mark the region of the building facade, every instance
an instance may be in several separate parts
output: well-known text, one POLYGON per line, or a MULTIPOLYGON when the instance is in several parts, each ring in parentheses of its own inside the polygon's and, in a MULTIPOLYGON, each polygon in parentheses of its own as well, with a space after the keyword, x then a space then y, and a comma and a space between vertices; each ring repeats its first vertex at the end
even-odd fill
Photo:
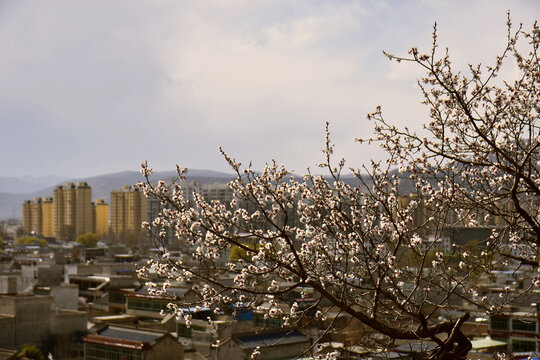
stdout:
POLYGON ((45 197, 42 201, 42 223, 41 234, 45 237, 54 237, 54 214, 53 197, 45 197))
POLYGON ((31 233, 32 226, 31 207, 31 200, 27 200, 23 202, 22 207, 22 221, 21 226, 24 232, 24 233, 29 234, 31 233))
POLYGON ((54 231, 54 237, 65 240, 67 233, 71 232, 75 236, 94 231, 92 197, 91 187, 85 182, 80 182, 76 184, 68 182, 64 185, 57 186, 53 193, 54 231), (65 231, 69 227, 71 231, 65 231))
POLYGON ((52 198, 45 198, 37 197, 32 200, 24 201, 22 207, 22 228, 25 234, 40 235, 45 237, 49 237, 53 236, 53 221, 52 202, 52 198))
POLYGON ((111 192, 110 199, 110 212, 111 228, 114 235, 118 236, 124 233, 131 232, 142 232, 141 223, 147 219, 147 210, 146 212, 147 203, 145 195, 137 187, 125 185, 121 190, 111 192))
POLYGON ((489 321, 489 328, 488 332, 492 339, 506 342, 508 345, 508 350, 514 352, 536 352, 540 350, 537 339, 540 337, 540 330, 538 324, 538 316, 536 312, 526 311, 514 311, 490 316, 489 321))
POLYGON ((94 221, 95 227, 94 231, 98 236, 107 235, 109 232, 109 205, 102 199, 98 199, 94 204, 94 221))
POLYGON ((176 338, 169 333, 156 331, 109 325, 97 334, 89 334, 84 337, 84 360, 115 360, 119 359, 134 360, 148 360, 175 359, 180 360, 184 359, 184 349, 182 344, 178 342, 176 338))

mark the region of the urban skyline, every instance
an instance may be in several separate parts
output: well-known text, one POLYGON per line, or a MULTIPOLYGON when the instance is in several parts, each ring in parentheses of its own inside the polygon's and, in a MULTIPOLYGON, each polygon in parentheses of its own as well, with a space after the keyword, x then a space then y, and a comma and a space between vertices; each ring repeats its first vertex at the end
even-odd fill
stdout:
POLYGON ((462 360, 540 358, 540 108, 539 1, 466 0, 275 0, 143 1, 75 2, 68 0, 0 1, 0 97, 2 171, 0 175, 0 353, 4 358, 105 359, 258 359, 275 360, 310 358, 374 360, 391 358, 462 360))

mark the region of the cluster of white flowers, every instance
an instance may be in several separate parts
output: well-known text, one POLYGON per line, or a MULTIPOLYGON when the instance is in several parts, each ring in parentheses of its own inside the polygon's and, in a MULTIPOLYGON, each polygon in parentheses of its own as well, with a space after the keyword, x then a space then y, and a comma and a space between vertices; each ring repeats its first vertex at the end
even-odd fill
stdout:
MULTIPOLYGON (((538 105, 540 93, 537 56, 515 56, 523 77, 502 89, 489 84, 500 68, 499 62, 485 74, 472 66, 469 78, 453 72, 448 54, 438 58, 433 54, 423 55, 414 50, 409 58, 391 58, 416 62, 428 70, 428 75, 419 82, 432 118, 422 135, 388 124, 379 108, 368 117, 374 122, 375 136, 361 141, 379 143, 389 156, 385 162, 373 162, 361 170, 353 170, 358 184, 352 185, 341 176, 346 163, 341 159, 336 166, 332 161, 333 147, 327 127, 324 167, 331 178, 309 174, 299 181, 285 168, 272 161, 260 172, 242 165, 222 151, 226 160, 238 176, 228 184, 235 196, 231 202, 207 201, 201 194, 193 193, 194 204, 189 203, 178 183, 152 182, 148 177, 152 172, 145 162, 141 169, 148 181, 139 185, 145 194, 155 196, 171 206, 143 227, 151 228, 159 242, 171 228, 199 265, 195 266, 172 261, 167 251, 147 264, 157 275, 176 281, 194 281, 193 290, 200 296, 200 304, 213 308, 234 303, 241 305, 267 301, 271 305, 259 307, 268 319, 281 317, 288 326, 302 317, 295 302, 287 313, 279 308, 273 297, 299 290, 303 299, 308 287, 335 307, 385 335, 402 339, 435 338, 441 332, 461 335, 458 326, 467 316, 456 322, 441 321, 433 315, 449 305, 453 294, 483 309, 494 309, 486 297, 477 303, 478 291, 474 288, 473 279, 482 273, 488 274, 494 266, 504 264, 501 258, 529 265, 538 264, 536 248, 540 241, 540 194, 538 105), (495 228, 487 240, 476 244, 441 248, 444 228, 453 225, 471 227, 480 225, 495 228), (242 253, 242 258, 229 262, 226 258, 233 248, 242 253), (220 277, 227 271, 235 273, 232 283, 224 283, 220 277), (407 183, 413 190, 412 194, 402 192, 407 183)), ((540 42, 536 26, 532 33, 521 33, 531 41, 535 52, 540 42)), ((515 47, 515 36, 510 36, 504 55, 519 54, 515 47)), ((168 282, 149 287, 157 295, 166 291, 168 282)), ((184 180, 187 170, 178 167, 178 180, 184 180)), ((440 342, 451 353, 457 349, 453 345, 440 342)), ((512 291, 508 288, 501 296, 510 300, 512 291)), ((148 277, 147 269, 138 269, 139 276, 148 277)), ((322 320, 325 313, 319 309, 315 317, 322 320)), ((190 315, 180 314, 189 323, 190 315)), ((252 357, 261 354, 258 348, 252 357)))

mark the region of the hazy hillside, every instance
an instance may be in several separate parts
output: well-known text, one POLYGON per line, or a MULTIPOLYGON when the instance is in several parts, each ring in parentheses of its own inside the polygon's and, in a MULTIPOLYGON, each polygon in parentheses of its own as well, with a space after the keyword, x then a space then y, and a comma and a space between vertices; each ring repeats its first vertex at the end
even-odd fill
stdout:
MULTIPOLYGON (((119 189, 124 185, 132 185, 144 179, 139 171, 125 171, 121 172, 77 179, 67 180, 71 182, 86 181, 92 188, 92 198, 95 199, 101 198, 109 201, 111 191, 119 189)), ((5 192, 0 192, 0 220, 11 218, 21 218, 21 209, 23 201, 32 199, 35 197, 52 197, 54 188, 59 184, 65 183, 67 181, 62 181, 36 191, 23 193, 5 192)), ((209 170, 200 170, 194 169, 189 171, 188 176, 188 181, 195 181, 202 184, 221 183, 225 183, 233 179, 235 175, 209 170)), ((411 181, 406 174, 400 174, 401 181, 400 190, 403 193, 409 193, 415 190, 411 181)), ((177 173, 173 171, 157 172, 152 175, 152 179, 156 181, 161 179, 166 180, 172 179, 177 173)), ((342 180, 352 186, 357 186, 358 180, 354 175, 343 175, 342 180)), ((370 186, 371 182, 366 179, 366 183, 370 186)), ((295 178, 300 180, 301 176, 296 175, 295 178)), ((27 185, 20 185, 19 189, 27 185)), ((329 178, 328 181, 332 182, 329 178)))
POLYGON ((28 193, 36 191, 58 183, 59 182, 64 181, 65 178, 56 176, 44 176, 40 177, 28 176, 22 176, 14 177, 0 176, 0 193, 28 193))
POLYGON ((22 202, 26 199, 26 195, 22 194, 16 194, 6 193, 0 192, 0 220, 11 218, 21 218, 21 206, 22 202))

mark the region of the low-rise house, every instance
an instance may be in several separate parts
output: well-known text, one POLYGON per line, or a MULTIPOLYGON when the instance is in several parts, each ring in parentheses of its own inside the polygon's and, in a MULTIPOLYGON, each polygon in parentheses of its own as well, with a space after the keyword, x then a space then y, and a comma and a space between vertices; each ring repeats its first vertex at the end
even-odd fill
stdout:
POLYGON ((45 287, 38 287, 34 288, 34 295, 49 295, 53 296, 54 302, 54 307, 59 309, 74 310, 78 310, 78 288, 75 284, 60 283, 62 284, 45 287))
POLYGON ((299 331, 295 330, 280 329, 275 331, 268 331, 261 333, 252 333, 241 335, 234 335, 224 341, 220 342, 216 349, 215 359, 219 360, 240 359, 246 359, 250 358, 252 353, 257 349, 261 354, 256 359, 261 360, 294 359, 308 352, 312 344, 309 338, 299 331))
POLYGON ((186 349, 194 349, 199 353, 205 356, 210 356, 216 343, 223 341, 237 334, 241 334, 254 333, 261 330, 254 325, 253 318, 253 313, 251 309, 244 308, 235 310, 232 316, 224 314, 216 315, 213 310, 206 308, 200 308, 193 307, 182 309, 183 313, 192 315, 188 326, 184 317, 181 317, 176 320, 176 329, 179 339, 184 345, 186 349))
POLYGON ((11 349, 20 349, 26 344, 32 344, 40 348, 50 346, 51 340, 62 339, 61 343, 56 341, 55 346, 61 346, 64 352, 77 356, 80 348, 77 343, 86 331, 87 323, 87 316, 85 312, 70 310, 54 310, 54 296, 24 295, 18 295, 0 295, 0 347, 11 349))
POLYGON ((133 288, 137 287, 139 285, 137 281, 133 276, 127 275, 115 275, 105 274, 95 275, 91 274, 85 275, 75 274, 69 274, 69 282, 78 286, 79 290, 79 295, 88 299, 91 303, 105 296, 109 290, 133 288))
POLYGON ((5 336, 0 336, 0 347, 11 349, 20 349, 25 344, 30 343, 40 347, 47 342, 51 335, 51 308, 53 301, 53 296, 13 295, 0 295, 0 328, 5 336))
POLYGON ((126 313, 140 317, 145 318, 164 319, 164 313, 171 312, 167 305, 170 303, 182 303, 189 302, 193 296, 193 290, 187 287, 171 287, 166 290, 166 294, 160 295, 152 295, 148 293, 148 289, 144 287, 136 291, 118 291, 109 293, 109 307, 116 308, 121 308, 121 302, 124 301, 126 313))
POLYGON ((96 334, 90 334, 84 337, 84 360, 114 360, 118 359, 135 360, 158 360, 165 359, 184 360, 184 348, 171 333, 137 329, 131 327, 111 326, 107 326, 96 334))
POLYGON ((163 319, 164 313, 169 310, 167 306, 172 300, 165 297, 141 293, 125 293, 126 307, 126 314, 133 315, 139 317, 146 318, 163 319))
POLYGON ((538 321, 538 316, 536 311, 510 311, 508 312, 490 316, 489 321, 489 334, 493 340, 502 341, 508 343, 508 350, 514 353, 523 352, 534 352, 539 351, 537 338, 540 338, 540 331, 538 321))

